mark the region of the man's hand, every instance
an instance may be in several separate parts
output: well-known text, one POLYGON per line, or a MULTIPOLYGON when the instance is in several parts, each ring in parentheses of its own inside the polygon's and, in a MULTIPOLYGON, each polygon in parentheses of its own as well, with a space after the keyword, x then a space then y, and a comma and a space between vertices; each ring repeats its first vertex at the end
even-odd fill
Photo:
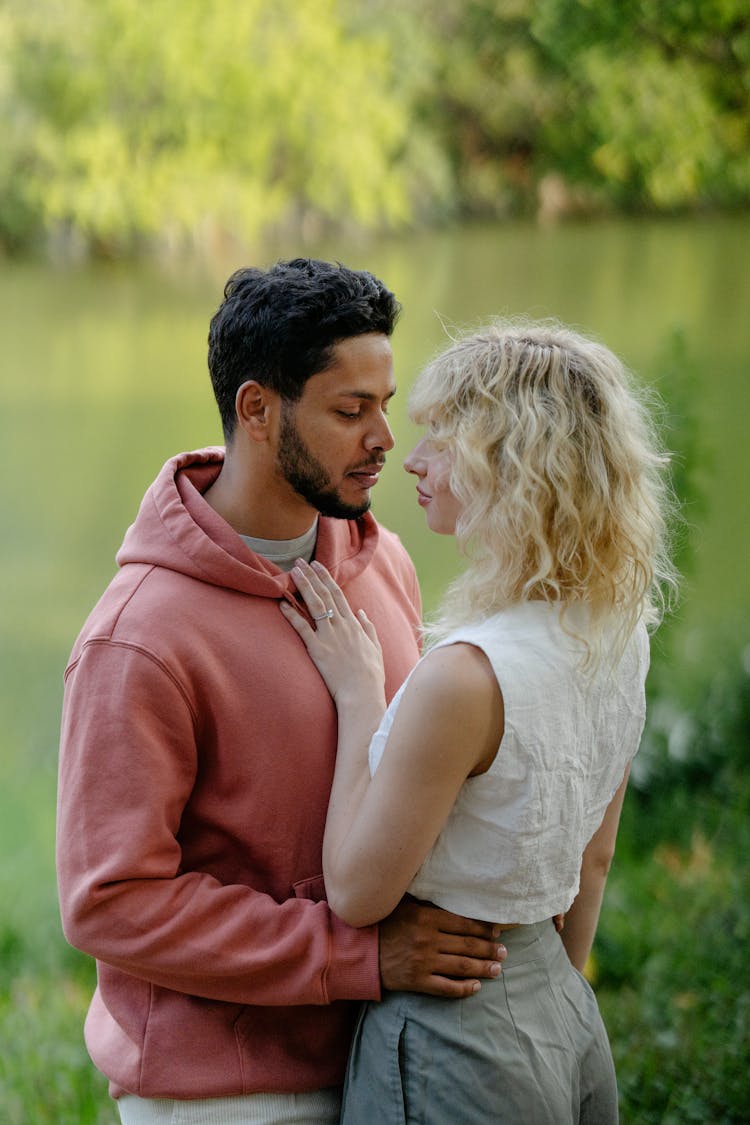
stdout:
POLYGON ((410 991, 457 998, 468 996, 479 989, 481 979, 493 979, 500 975, 502 962, 508 953, 498 941, 499 927, 491 923, 472 920, 406 897, 379 925, 380 971, 382 986, 389 990, 410 991))

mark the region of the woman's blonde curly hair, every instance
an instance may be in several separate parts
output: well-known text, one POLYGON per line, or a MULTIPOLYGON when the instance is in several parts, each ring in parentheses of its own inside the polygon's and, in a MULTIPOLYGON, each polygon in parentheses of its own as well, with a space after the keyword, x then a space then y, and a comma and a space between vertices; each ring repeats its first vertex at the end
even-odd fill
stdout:
POLYGON ((669 458, 660 446, 646 393, 608 348, 555 322, 497 322, 458 339, 424 369, 410 393, 411 419, 429 427, 429 437, 452 452, 451 488, 464 507, 455 533, 460 549, 471 561, 467 569, 449 588, 436 621, 426 630, 431 639, 439 639, 458 625, 483 618, 513 603, 537 599, 559 604, 563 613, 577 603, 587 606, 586 663, 600 659, 603 631, 614 627, 616 651, 621 652, 638 620, 656 625, 677 588, 677 576, 670 560, 668 530, 675 504, 667 473, 669 458))

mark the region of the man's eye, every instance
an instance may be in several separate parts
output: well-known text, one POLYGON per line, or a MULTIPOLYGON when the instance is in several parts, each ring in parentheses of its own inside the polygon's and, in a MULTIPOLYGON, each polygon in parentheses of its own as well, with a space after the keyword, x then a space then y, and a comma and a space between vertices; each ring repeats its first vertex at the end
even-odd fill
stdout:
POLYGON ((355 420, 360 417, 360 413, 352 413, 341 410, 337 412, 343 417, 348 419, 355 420))

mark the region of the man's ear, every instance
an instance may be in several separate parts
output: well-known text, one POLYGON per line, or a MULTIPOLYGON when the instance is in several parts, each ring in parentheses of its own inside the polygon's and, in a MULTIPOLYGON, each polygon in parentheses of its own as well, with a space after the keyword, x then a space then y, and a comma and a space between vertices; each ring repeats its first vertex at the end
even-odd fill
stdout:
POLYGON ((263 386, 254 380, 248 380, 239 387, 236 395, 235 406, 238 423, 253 441, 263 442, 268 440, 273 415, 279 396, 268 388, 263 386))

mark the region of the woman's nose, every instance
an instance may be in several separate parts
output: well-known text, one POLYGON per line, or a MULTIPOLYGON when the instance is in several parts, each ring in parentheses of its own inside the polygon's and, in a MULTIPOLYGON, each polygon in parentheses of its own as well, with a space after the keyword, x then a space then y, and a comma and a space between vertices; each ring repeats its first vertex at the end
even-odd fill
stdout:
POLYGON ((423 438, 417 444, 409 453, 404 460, 404 469, 408 472, 420 476, 424 475, 425 469, 425 463, 422 454, 423 438))

